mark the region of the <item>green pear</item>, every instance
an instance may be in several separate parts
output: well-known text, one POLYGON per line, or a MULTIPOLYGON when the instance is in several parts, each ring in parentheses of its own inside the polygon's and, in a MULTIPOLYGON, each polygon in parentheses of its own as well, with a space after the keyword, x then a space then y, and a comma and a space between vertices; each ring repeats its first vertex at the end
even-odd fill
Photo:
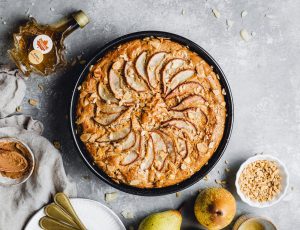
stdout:
POLYGON ((170 211, 166 211, 152 214, 145 218, 140 224, 138 230, 180 230, 181 225, 182 221, 182 217, 180 212, 176 210, 168 210, 170 211))

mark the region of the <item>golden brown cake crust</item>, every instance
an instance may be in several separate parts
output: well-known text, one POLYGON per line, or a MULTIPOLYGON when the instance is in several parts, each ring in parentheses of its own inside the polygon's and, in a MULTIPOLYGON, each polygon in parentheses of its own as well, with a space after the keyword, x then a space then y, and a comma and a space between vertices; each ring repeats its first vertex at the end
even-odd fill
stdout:
POLYGON ((121 45, 114 50, 108 53, 93 66, 85 80, 79 88, 80 96, 77 107, 77 124, 81 139, 97 165, 117 183, 123 183, 142 188, 164 187, 176 184, 190 177, 206 163, 215 152, 223 136, 226 113, 226 107, 222 89, 217 76, 209 65, 200 57, 186 47, 167 39, 159 38, 146 38, 141 40, 135 40, 121 45))

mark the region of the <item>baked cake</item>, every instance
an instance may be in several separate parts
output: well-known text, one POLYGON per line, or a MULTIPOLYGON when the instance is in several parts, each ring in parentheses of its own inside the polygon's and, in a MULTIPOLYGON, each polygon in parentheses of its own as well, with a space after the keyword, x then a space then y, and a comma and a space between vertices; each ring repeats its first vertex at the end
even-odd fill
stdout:
POLYGON ((217 148, 223 136, 226 114, 226 105, 224 99, 225 92, 221 87, 217 76, 211 68, 201 57, 184 46, 168 39, 148 37, 144 39, 137 39, 121 45, 108 53, 93 66, 91 66, 89 74, 79 88, 80 94, 77 106, 77 117, 78 133, 87 150, 94 159, 96 165, 117 183, 122 183, 141 188, 151 188, 164 187, 176 184, 190 177, 206 164, 217 148))

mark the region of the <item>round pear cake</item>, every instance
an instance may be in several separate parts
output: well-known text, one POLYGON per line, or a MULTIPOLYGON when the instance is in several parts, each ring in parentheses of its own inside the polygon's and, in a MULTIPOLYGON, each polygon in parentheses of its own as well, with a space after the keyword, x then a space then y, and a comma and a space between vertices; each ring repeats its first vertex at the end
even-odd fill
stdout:
POLYGON ((141 188, 155 188, 164 187, 176 184, 190 177, 207 163, 218 147, 223 135, 226 116, 226 106, 224 98, 225 90, 222 89, 217 75, 213 70, 197 53, 193 52, 187 47, 165 38, 148 37, 124 43, 102 57, 95 65, 91 66, 89 74, 79 88, 80 92, 76 111, 78 130, 81 140, 93 158, 96 165, 117 183, 121 183, 141 188))

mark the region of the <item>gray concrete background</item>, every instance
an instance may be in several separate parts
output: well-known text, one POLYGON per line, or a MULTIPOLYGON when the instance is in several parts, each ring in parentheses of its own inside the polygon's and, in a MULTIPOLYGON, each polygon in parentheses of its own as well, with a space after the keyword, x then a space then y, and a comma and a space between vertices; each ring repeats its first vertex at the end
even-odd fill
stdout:
MULTIPOLYGON (((271 208, 259 209, 249 207, 238 199, 238 215, 245 213, 253 213, 271 218, 280 230, 300 229, 300 171, 299 167, 300 157, 300 69, 299 65, 300 53, 300 2, 296 0, 251 1, 217 0, 162 0, 158 1, 118 0, 113 1, 105 0, 68 0, 64 1, 56 0, 39 1, 35 0, 0 0, 0 63, 10 63, 6 53, 7 49, 12 46, 12 32, 17 30, 18 25, 32 15, 41 23, 50 23, 75 10, 82 9, 90 16, 91 22, 84 30, 77 31, 66 40, 67 50, 69 61, 82 54, 82 60, 89 60, 104 44, 117 37, 132 32, 146 30, 159 30, 173 32, 191 39, 203 47, 218 61, 225 73, 232 89, 235 105, 235 121, 232 138, 223 157, 209 175, 209 181, 202 181, 183 191, 178 198, 174 194, 158 197, 140 197, 119 192, 119 196, 116 201, 107 205, 119 215, 127 226, 138 224, 141 219, 149 213, 178 207, 185 200, 189 205, 185 208, 183 229, 199 229, 192 212, 192 204, 199 189, 216 185, 213 179, 225 179, 229 182, 228 189, 236 195, 234 184, 235 174, 240 164, 246 159, 256 153, 268 153, 280 158, 287 166, 291 175, 289 192, 282 202, 271 208), (247 42, 242 40, 239 33, 241 29, 245 29, 254 36, 247 42), (120 214, 123 209, 134 213, 134 219, 125 220, 120 214), (227 31, 226 18, 234 21, 233 27, 227 31), (229 161, 230 173, 224 173, 225 160, 229 161), (212 13, 213 8, 218 10, 221 15, 217 19, 212 13), (241 18, 242 10, 248 10, 248 16, 241 18)), ((79 197, 90 198, 104 203, 104 193, 117 191, 96 178, 82 162, 72 141, 66 116, 68 112, 72 88, 83 66, 77 63, 75 66, 66 68, 51 76, 45 78, 32 75, 27 81, 28 90, 22 106, 24 114, 29 114, 43 122, 45 126, 45 135, 50 141, 57 140, 62 144, 62 154, 67 174, 77 184, 79 197), (39 99, 38 108, 31 107, 27 102, 29 98, 39 99), (39 91, 38 84, 44 86, 44 91, 39 91)))

